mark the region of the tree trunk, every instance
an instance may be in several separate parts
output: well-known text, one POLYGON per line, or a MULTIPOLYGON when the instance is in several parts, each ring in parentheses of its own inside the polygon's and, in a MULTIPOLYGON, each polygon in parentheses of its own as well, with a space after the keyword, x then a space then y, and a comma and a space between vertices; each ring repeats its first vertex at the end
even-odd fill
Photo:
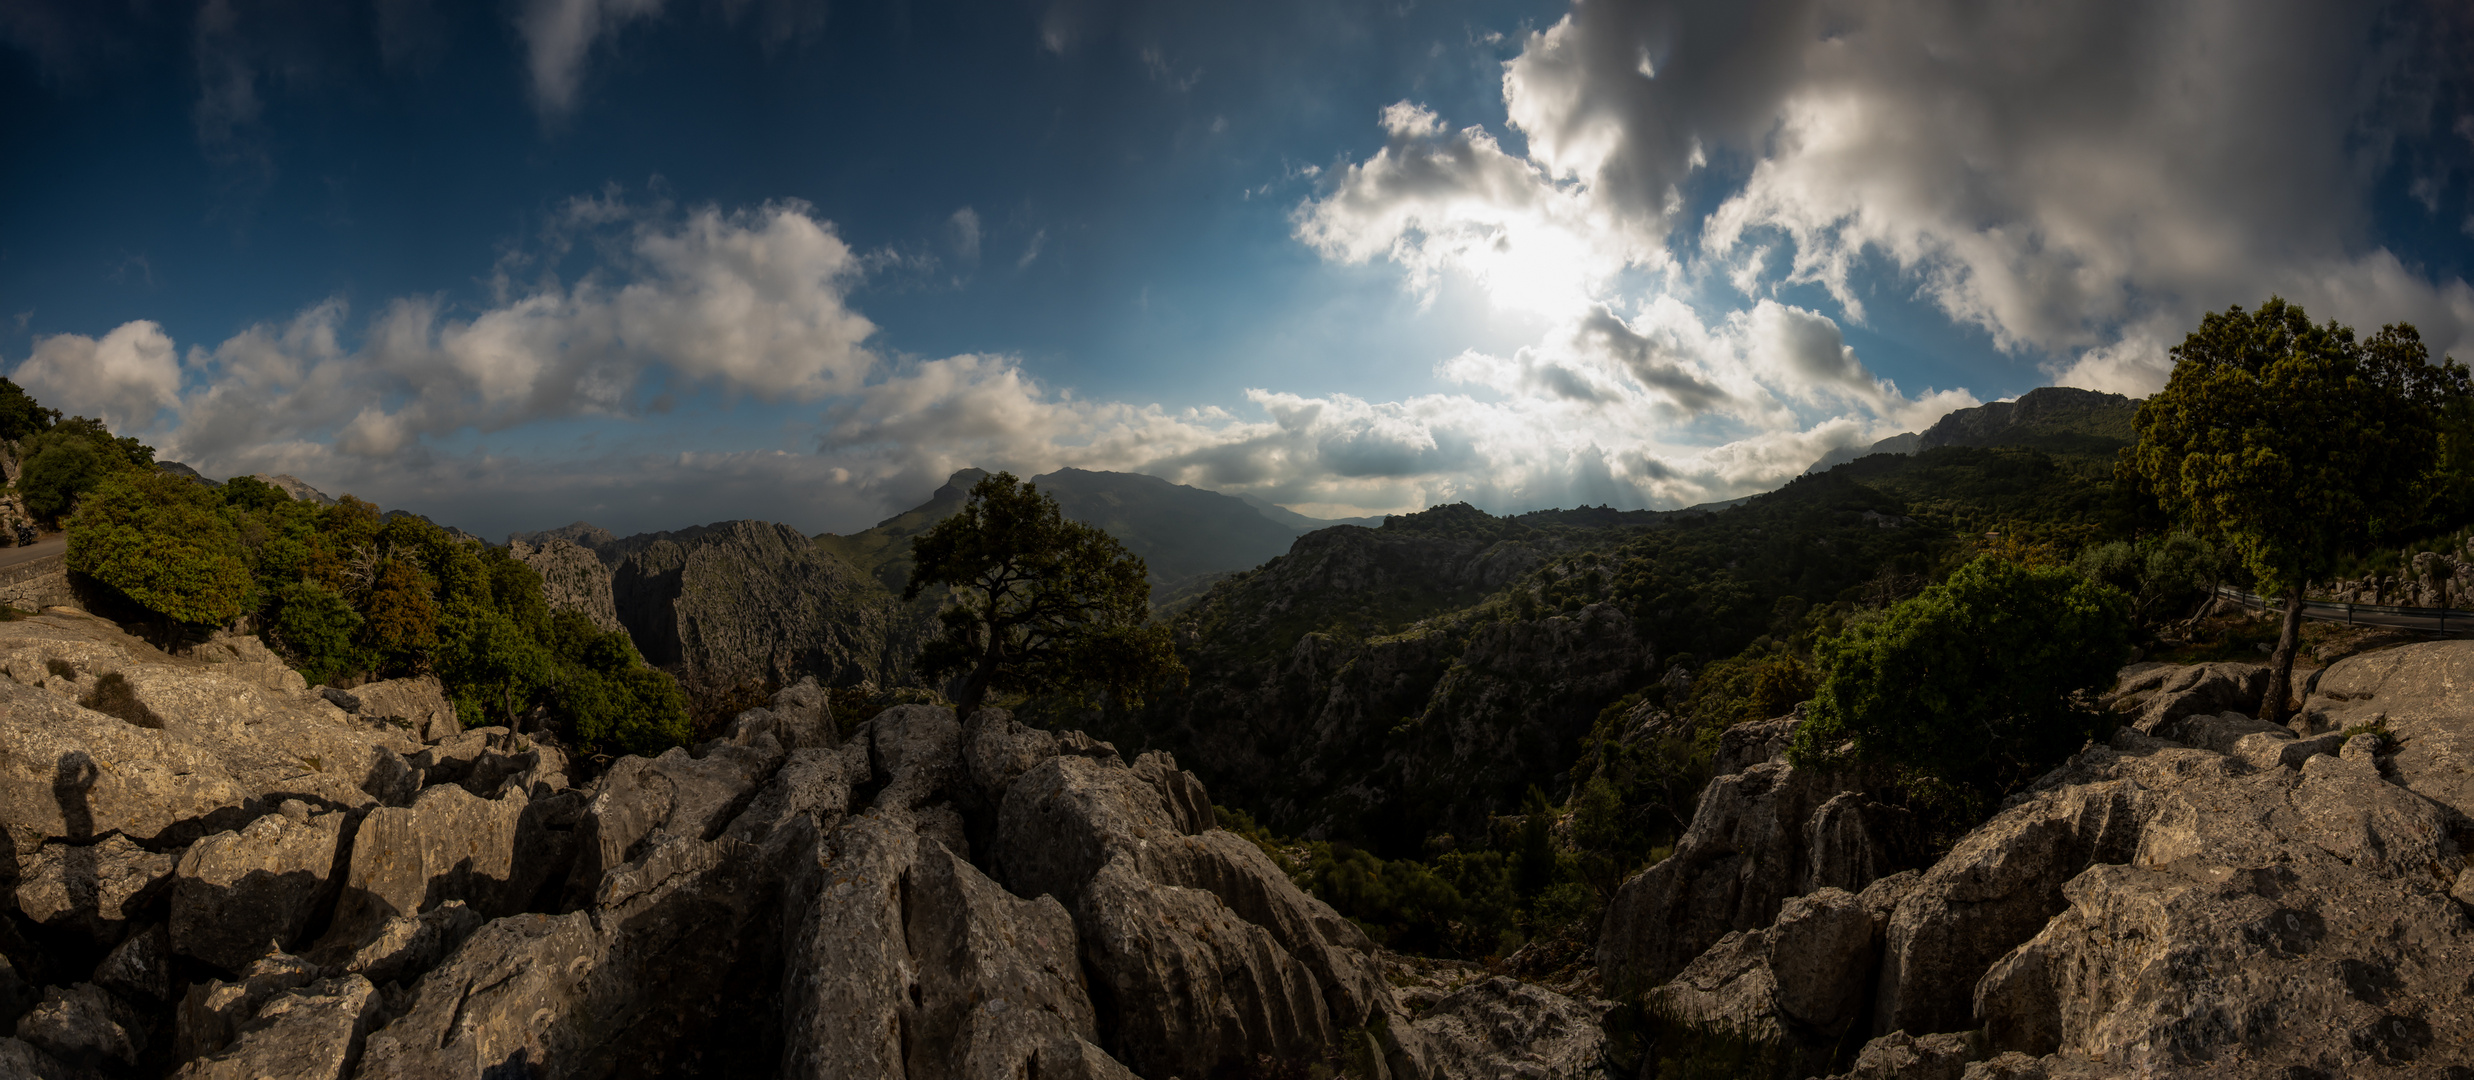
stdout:
POLYGON ((2286 722, 2288 715, 2287 706, 2291 688, 2291 675, 2298 646, 2303 607, 2303 591, 2298 583, 2289 589, 2278 645, 2272 659, 2272 673, 2260 716, 2263 721, 2281 724, 2286 722))

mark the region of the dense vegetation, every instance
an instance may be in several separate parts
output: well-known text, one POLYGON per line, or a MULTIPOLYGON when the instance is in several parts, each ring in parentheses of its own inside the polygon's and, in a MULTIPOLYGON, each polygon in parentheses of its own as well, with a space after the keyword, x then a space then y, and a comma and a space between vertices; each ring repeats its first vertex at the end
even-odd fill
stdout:
POLYGON ((84 418, 62 419, 0 379, 0 431, 12 431, 23 468, 16 492, 37 516, 63 518, 68 536, 67 567, 170 642, 231 625, 251 625, 311 681, 347 685, 362 679, 437 674, 464 724, 554 725, 588 750, 655 752, 684 740, 689 732, 685 698, 670 675, 646 666, 625 633, 601 631, 578 614, 549 611, 538 574, 503 550, 458 537, 412 514, 382 515, 376 506, 348 496, 331 506, 299 501, 277 487, 246 476, 216 486, 153 468, 153 449, 84 418))

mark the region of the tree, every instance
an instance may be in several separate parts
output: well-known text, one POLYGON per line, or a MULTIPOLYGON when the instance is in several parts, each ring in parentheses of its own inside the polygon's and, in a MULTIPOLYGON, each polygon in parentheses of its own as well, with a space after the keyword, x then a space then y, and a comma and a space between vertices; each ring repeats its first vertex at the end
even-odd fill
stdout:
POLYGON ((67 567, 116 590, 138 604, 174 622, 196 625, 224 625, 249 609, 253 584, 233 524, 221 514, 220 499, 212 490, 177 477, 148 472, 121 472, 107 477, 83 499, 68 526, 67 567))
POLYGON ((1955 571, 1950 578, 1815 645, 1823 681, 1794 742, 1792 758, 1800 763, 1851 759, 1904 766, 1937 782, 1995 797, 2058 763, 2105 729, 2104 717, 2074 699, 2111 681, 2128 646, 2129 600, 2121 592, 2061 567, 2028 567, 1985 555, 1955 571))
POLYGON ((2417 524, 2439 488, 2440 442, 2445 420, 2469 394, 2468 371, 2450 359, 2434 365, 2413 326, 2393 323, 2365 342, 2334 321, 2315 327, 2299 307, 2273 297, 2254 314, 2237 306, 2207 316, 2172 354, 2176 362, 2166 388, 2142 405, 2135 420, 2140 442, 2123 452, 2121 472, 2195 529, 2212 536, 2255 577, 2262 592, 2285 598, 2285 615, 2261 719, 2282 723, 2286 714, 2305 583, 2332 572, 2340 555, 2417 524))
POLYGON ((1004 471, 977 481, 960 511, 913 539, 914 568, 903 595, 911 600, 933 585, 951 586, 955 595, 939 615, 942 631, 922 649, 922 672, 931 678, 966 675, 957 707, 967 717, 989 692, 1096 688, 1129 704, 1170 683, 1182 684, 1186 671, 1174 655, 1165 627, 1149 623, 1147 567, 1115 539, 1096 527, 1064 519, 1056 500, 1004 471))
POLYGON ((0 377, 0 439, 13 441, 48 430, 61 418, 61 410, 43 407, 14 382, 0 377))

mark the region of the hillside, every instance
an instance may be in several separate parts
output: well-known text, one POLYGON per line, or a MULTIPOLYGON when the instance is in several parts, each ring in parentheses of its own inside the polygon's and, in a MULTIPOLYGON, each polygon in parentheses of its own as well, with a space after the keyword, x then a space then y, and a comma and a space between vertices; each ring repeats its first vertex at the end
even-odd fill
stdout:
POLYGON ((2048 387, 2032 390, 2014 400, 1951 411, 1921 433, 1904 433, 1861 447, 1842 448, 1820 458, 1805 472, 1808 476, 1874 454, 1907 454, 1948 446, 2018 446, 2060 456, 2110 459, 2114 453, 2135 441, 2134 420, 2140 401, 2120 395, 2067 387, 2048 387))

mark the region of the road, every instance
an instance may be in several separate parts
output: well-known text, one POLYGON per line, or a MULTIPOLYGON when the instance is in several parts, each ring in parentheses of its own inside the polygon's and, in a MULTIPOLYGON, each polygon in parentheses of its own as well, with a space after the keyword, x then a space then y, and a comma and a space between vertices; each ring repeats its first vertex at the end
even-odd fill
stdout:
MULTIPOLYGON (((2474 631, 2474 611, 2358 604, 2306 600, 2303 605, 2303 617, 2311 620, 2343 623, 2348 625, 2387 627, 2431 631, 2443 633, 2474 631)), ((2257 595, 2229 587, 2219 587, 2219 594, 2257 610, 2282 611, 2282 601, 2271 602, 2257 595)))
POLYGON ((0 548, 0 569, 5 569, 46 557, 60 555, 65 552, 65 534, 54 533, 41 536, 34 544, 20 547, 0 548))

